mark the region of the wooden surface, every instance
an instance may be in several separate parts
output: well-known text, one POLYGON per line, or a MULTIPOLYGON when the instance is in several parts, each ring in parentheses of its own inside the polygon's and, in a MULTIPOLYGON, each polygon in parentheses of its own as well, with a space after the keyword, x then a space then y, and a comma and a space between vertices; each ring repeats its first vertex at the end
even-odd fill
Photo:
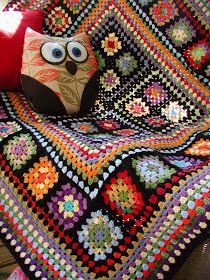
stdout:
POLYGON ((175 275, 172 280, 210 280, 210 236, 204 240, 201 244, 196 247, 192 253, 191 253, 175 275))
POLYGON ((2 243, 0 240, 0 273, 11 273, 17 266, 15 259, 13 257, 8 250, 2 243))

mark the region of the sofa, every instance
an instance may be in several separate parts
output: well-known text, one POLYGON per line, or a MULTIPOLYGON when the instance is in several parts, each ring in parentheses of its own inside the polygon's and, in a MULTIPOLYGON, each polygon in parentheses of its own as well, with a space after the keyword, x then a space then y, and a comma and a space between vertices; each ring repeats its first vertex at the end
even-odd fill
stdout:
POLYGON ((1 76, 0 113, 0 237, 29 279, 171 279, 191 251, 209 235, 210 205, 210 193, 209 86, 209 38, 206 2, 171 0, 141 1, 69 0, 35 1, 11 0, 0 17, 10 14, 7 26, 11 26, 17 14, 15 40, 4 31, 0 43, 2 62, 0 69, 1 76))

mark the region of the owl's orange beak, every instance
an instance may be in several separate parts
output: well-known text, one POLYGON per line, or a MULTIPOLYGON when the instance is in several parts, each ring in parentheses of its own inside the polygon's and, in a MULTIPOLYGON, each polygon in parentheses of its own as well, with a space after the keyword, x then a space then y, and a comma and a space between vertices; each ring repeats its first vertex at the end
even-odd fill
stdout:
POLYGON ((66 61, 65 66, 67 70, 71 75, 75 75, 77 71, 77 66, 75 62, 71 61, 66 61))

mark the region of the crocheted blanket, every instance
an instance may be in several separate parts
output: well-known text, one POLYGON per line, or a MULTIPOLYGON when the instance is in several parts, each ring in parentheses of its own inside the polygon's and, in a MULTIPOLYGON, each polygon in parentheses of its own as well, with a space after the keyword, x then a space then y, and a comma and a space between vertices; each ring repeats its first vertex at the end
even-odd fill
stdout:
POLYGON ((210 218, 210 142, 209 117, 208 62, 209 56, 207 14, 207 4, 203 1, 184 0, 112 1, 24 1, 20 0, 10 2, 6 9, 31 9, 42 7, 45 13, 45 32, 54 35, 68 35, 84 30, 89 34, 98 59, 101 72, 100 83, 100 93, 92 113, 83 117, 61 116, 44 116, 33 111, 23 94, 10 92, 0 93, 0 236, 30 279, 124 279, 169 279, 186 256, 207 232, 210 218))

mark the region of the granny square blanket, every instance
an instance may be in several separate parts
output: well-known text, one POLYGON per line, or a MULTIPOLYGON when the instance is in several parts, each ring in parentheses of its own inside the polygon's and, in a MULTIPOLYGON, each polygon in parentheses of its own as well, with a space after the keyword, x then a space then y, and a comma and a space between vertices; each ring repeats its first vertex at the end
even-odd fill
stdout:
POLYGON ((208 1, 182 0, 119 0, 115 1, 77 0, 32 1, 14 0, 7 5, 6 10, 36 9, 41 7, 45 13, 44 31, 50 35, 67 36, 83 31, 89 35, 99 63, 100 77, 100 93, 91 114, 83 116, 47 116, 35 112, 22 93, 0 92, 0 236, 30 279, 78 279, 82 280, 95 279, 127 280, 132 279, 171 279, 178 267, 192 249, 208 233, 210 217, 210 165, 209 72, 209 48, 208 1))

